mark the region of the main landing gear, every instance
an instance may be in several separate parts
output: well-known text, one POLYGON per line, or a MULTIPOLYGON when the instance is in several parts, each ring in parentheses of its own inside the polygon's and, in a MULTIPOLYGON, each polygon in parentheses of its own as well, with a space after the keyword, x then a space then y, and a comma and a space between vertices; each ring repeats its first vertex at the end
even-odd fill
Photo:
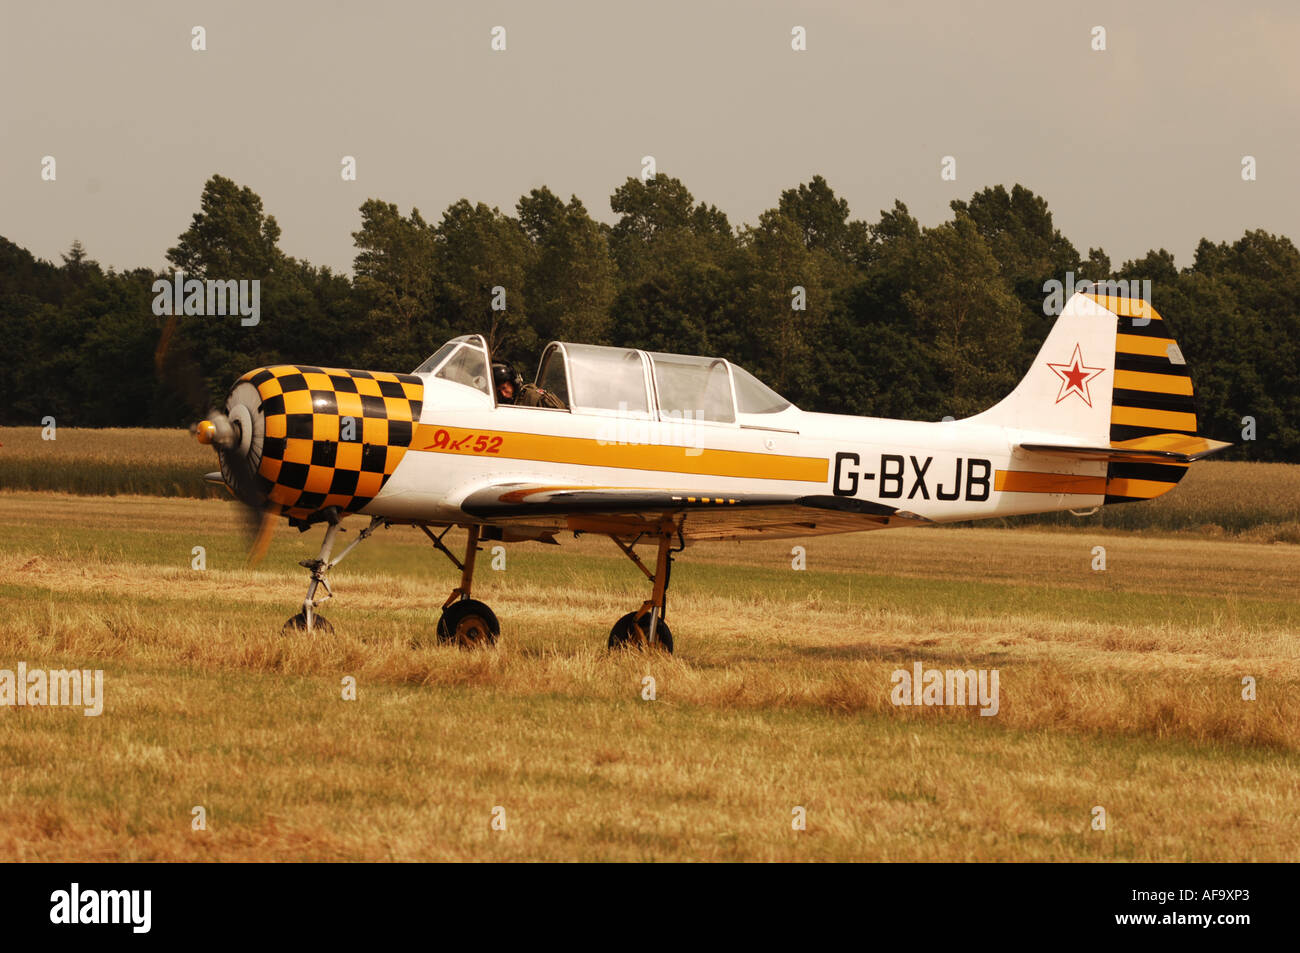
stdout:
POLYGON ((438 641, 443 644, 454 644, 463 649, 495 645, 501 629, 496 616, 486 604, 471 598, 472 583, 481 527, 473 526, 468 528, 465 555, 462 563, 442 542, 450 527, 437 536, 423 524, 419 526, 437 549, 445 555, 461 572, 461 583, 452 592, 444 604, 437 626, 438 641))
MULTIPOLYGON (((611 629, 607 644, 611 650, 632 647, 643 650, 662 650, 672 654, 674 646, 672 634, 665 620, 667 591, 670 581, 673 555, 685 548, 680 529, 670 518, 624 543, 629 533, 608 535, 653 584, 650 598, 637 610, 621 617, 611 629), (657 544, 655 567, 653 571, 636 555, 635 546, 647 536, 657 544)), ((442 542, 452 526, 437 535, 423 524, 417 524, 430 540, 461 572, 461 581, 445 601, 437 626, 437 641, 466 649, 496 645, 501 630, 496 616, 486 604, 471 598, 473 576, 481 535, 480 526, 468 526, 463 561, 442 542)), ((328 518, 328 526, 317 558, 299 563, 310 571, 310 581, 301 612, 288 620, 281 629, 284 634, 311 633, 333 634, 333 627, 316 609, 334 595, 327 580, 328 572, 377 529, 390 523, 376 516, 336 558, 330 559, 337 536, 342 531, 340 514, 335 510, 328 518), (316 597, 322 587, 325 595, 316 597)))
POLYGON ((620 548, 652 582, 652 595, 639 610, 626 614, 615 623, 609 635, 608 646, 611 650, 631 647, 654 650, 659 649, 672 654, 673 644, 672 633, 664 620, 666 613, 666 594, 671 576, 672 556, 684 548, 679 529, 670 521, 665 521, 651 537, 657 541, 656 569, 652 573, 633 550, 641 536, 626 544, 616 535, 610 537, 620 548), (676 530, 680 544, 676 549, 672 548, 673 535, 676 530))
POLYGON ((316 608, 334 596, 327 580, 327 573, 346 557, 353 549, 386 522, 381 517, 373 517, 369 525, 332 562, 330 558, 337 533, 343 532, 338 511, 334 510, 329 517, 329 523, 317 559, 305 560, 299 563, 310 571, 310 580, 302 611, 285 622, 281 634, 290 635, 304 632, 333 635, 333 627, 325 618, 316 612, 316 608), (315 598, 319 587, 324 587, 325 596, 315 598))

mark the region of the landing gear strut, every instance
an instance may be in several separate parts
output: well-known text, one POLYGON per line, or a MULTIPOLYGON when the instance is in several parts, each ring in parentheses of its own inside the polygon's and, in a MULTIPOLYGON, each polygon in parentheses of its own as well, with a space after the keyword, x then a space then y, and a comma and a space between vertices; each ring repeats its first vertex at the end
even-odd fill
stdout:
POLYGON ((479 526, 469 526, 464 561, 459 560, 442 542, 450 527, 440 535, 436 535, 422 524, 421 529, 437 549, 445 555, 461 572, 461 583, 452 592, 444 604, 437 626, 438 641, 443 644, 454 644, 463 649, 494 645, 500 633, 499 621, 487 605, 471 598, 472 583, 480 533, 479 526))
POLYGON ((634 548, 640 537, 627 544, 616 536, 610 536, 618 546, 652 582, 652 595, 639 610, 627 614, 618 620, 610 631, 608 645, 611 650, 632 647, 640 649, 661 649, 669 653, 673 652, 672 634, 665 621, 666 609, 666 594, 670 579, 673 554, 684 548, 684 541, 675 549, 671 548, 675 530, 680 540, 680 532, 671 520, 663 522, 654 536, 657 541, 656 569, 652 573, 636 554, 634 548))
POLYGON ((301 633, 332 635, 334 631, 333 626, 322 616, 315 611, 317 607, 334 596, 327 580, 327 574, 359 544, 381 526, 387 525, 385 520, 374 516, 369 524, 332 562, 330 558, 337 534, 342 531, 340 513, 336 509, 331 512, 322 546, 316 559, 300 561, 300 565, 310 570, 310 580, 302 611, 285 622, 282 631, 283 636, 301 633), (325 595, 320 598, 315 598, 319 587, 324 587, 325 595))

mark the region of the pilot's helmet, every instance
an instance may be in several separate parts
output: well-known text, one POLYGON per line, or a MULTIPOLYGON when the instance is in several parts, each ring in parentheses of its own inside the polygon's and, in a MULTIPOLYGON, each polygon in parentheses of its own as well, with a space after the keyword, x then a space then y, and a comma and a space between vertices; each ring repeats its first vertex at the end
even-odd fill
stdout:
POLYGON ((492 370, 494 386, 498 387, 503 383, 507 381, 513 384, 517 384, 517 376, 512 367, 508 364, 504 362, 492 362, 492 370))
POLYGON ((512 401, 518 396, 522 383, 522 378, 514 370, 512 366, 504 362, 492 362, 493 389, 499 397, 512 401), (507 397, 501 393, 502 385, 508 382, 512 385, 512 393, 507 397))

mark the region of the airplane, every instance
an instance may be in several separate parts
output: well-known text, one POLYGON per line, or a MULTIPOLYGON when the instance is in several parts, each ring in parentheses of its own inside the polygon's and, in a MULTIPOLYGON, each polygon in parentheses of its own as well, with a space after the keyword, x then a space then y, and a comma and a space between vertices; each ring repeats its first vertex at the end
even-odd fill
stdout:
POLYGON ((792 538, 1070 510, 1150 499, 1172 490, 1191 463, 1230 445, 1198 435, 1192 383, 1182 354, 1162 318, 1143 299, 1077 292, 1065 304, 1028 372, 1008 397, 967 419, 926 422, 804 412, 730 360, 553 341, 542 354, 535 380, 514 404, 498 399, 491 354, 483 337, 472 333, 447 342, 410 374, 275 364, 248 372, 234 385, 225 407, 195 427, 199 440, 216 448, 222 471, 208 476, 261 513, 260 551, 280 517, 300 529, 326 524, 318 557, 301 562, 311 576, 301 611, 284 624, 285 634, 334 631, 317 609, 332 596, 328 572, 377 528, 415 525, 461 573, 438 618, 438 641, 467 648, 495 644, 501 629, 494 611, 471 596, 476 554, 484 541, 556 543, 561 532, 607 535, 651 581, 650 598, 613 624, 607 646, 674 650, 665 615, 673 557, 694 541, 792 538), (333 556, 343 518, 356 514, 371 519, 346 549, 333 556), (461 558, 443 542, 453 526, 468 532, 461 558), (653 569, 635 551, 641 543, 654 544, 653 569))

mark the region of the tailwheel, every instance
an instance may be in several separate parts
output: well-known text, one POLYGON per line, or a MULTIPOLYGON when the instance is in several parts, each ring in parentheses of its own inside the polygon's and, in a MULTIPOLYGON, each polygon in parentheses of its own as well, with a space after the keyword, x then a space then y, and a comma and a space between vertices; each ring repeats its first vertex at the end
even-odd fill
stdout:
POLYGON ((463 649, 494 646, 501 630, 497 618, 487 604, 471 599, 461 599, 444 609, 437 626, 438 641, 443 644, 454 644, 463 649))
POLYGON ((309 630, 305 614, 301 612, 285 622, 282 628, 282 636, 290 636, 308 632, 326 636, 331 636, 335 633, 332 625, 325 617, 315 613, 309 630))
MULTIPOLYGON (((611 630, 608 642, 608 649, 621 649, 631 647, 642 651, 651 646, 650 633, 650 612, 630 612, 618 620, 611 630)), ((657 636, 657 647, 670 654, 673 652, 673 641, 671 632, 668 626, 662 619, 658 619, 655 629, 657 636)))

